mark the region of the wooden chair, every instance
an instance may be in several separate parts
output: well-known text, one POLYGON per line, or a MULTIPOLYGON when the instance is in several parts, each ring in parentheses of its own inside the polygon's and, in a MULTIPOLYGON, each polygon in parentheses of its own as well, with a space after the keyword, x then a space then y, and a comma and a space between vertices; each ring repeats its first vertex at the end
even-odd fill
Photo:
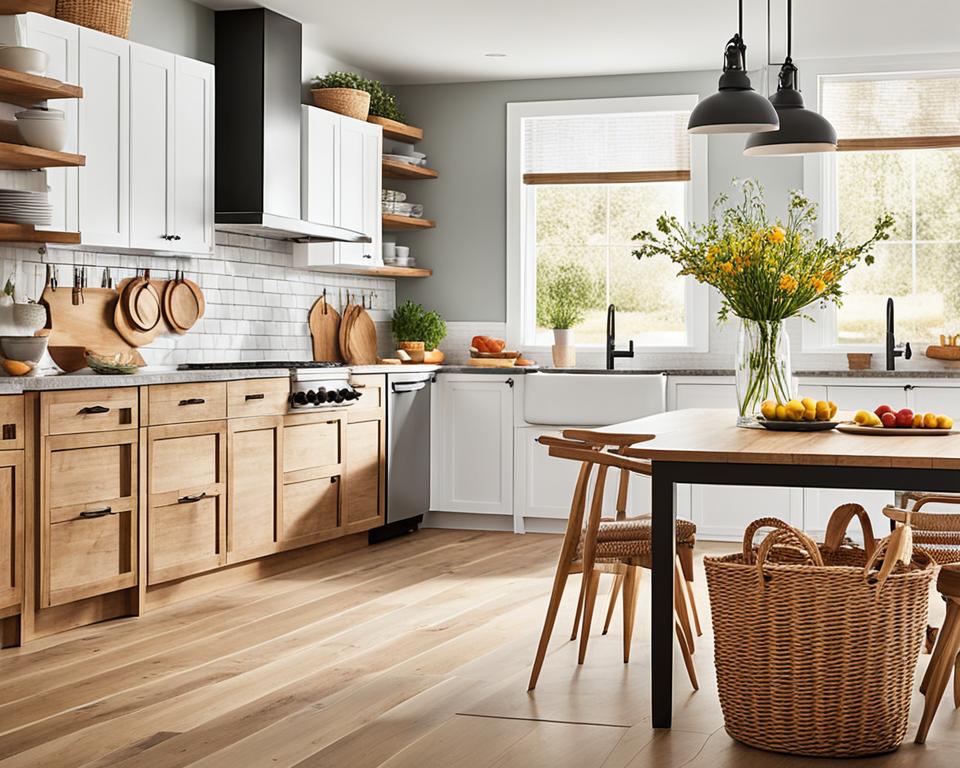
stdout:
POLYGON ((937 582, 937 588, 947 603, 946 619, 938 639, 920 689, 925 697, 923 714, 915 740, 917 744, 924 744, 934 715, 939 705, 951 673, 954 672, 954 708, 960 707, 960 564, 947 564, 942 566, 937 582))
MULTIPOLYGON (((677 554, 683 574, 682 584, 678 583, 677 588, 686 587, 686 601, 689 605, 697 637, 703 636, 693 590, 694 570, 694 554, 696 527, 691 521, 677 520, 677 554)), ((562 433, 564 438, 583 442, 585 447, 591 447, 601 450, 608 448, 615 450, 622 455, 633 445, 639 442, 634 435, 617 434, 578 429, 568 429, 562 433)), ((616 506, 616 521, 627 520, 626 510, 630 476, 630 470, 621 469, 616 506)), ((614 612, 618 595, 623 583, 623 576, 616 573, 602 634, 607 634, 614 612)), ((647 459, 635 459, 638 467, 637 473, 652 476, 652 463, 647 459)), ((644 530, 640 531, 649 542, 650 530, 650 514, 629 518, 634 521, 646 521, 644 530)), ((682 623, 692 652, 694 646, 693 637, 685 611, 682 623)), ((579 604, 571 640, 576 639, 581 606, 579 604)))
MULTIPOLYGON (((908 510, 914 545, 923 548, 938 564, 960 563, 960 514, 952 514, 940 512, 922 512, 923 507, 929 504, 960 505, 960 495, 956 494, 908 492, 901 495, 898 505, 903 507, 912 502, 912 506, 908 510)), ((883 511, 891 520, 891 528, 905 521, 905 509, 889 507, 883 511)))
MULTIPOLYGON (((529 683, 528 690, 535 689, 540 673, 568 577, 574 573, 583 573, 577 614, 582 609, 583 624, 577 663, 584 661, 600 575, 606 571, 622 578, 624 621, 623 645, 624 663, 629 661, 635 614, 640 567, 650 567, 649 540, 644 554, 640 538, 630 532, 638 527, 632 520, 601 521, 607 471, 612 467, 643 475, 647 469, 633 459, 602 451, 602 447, 580 441, 543 436, 538 440, 549 447, 550 456, 581 462, 551 595, 529 683), (584 525, 589 482, 595 467, 596 471, 595 487, 588 517, 584 525), (613 538, 598 539, 601 530, 616 533, 613 538)), ((688 642, 689 628, 683 629, 681 616, 686 620, 686 607, 682 589, 678 589, 676 632, 688 674, 694 689, 698 688, 691 647, 688 642)), ((634 444, 651 437, 632 435, 620 437, 634 444)))

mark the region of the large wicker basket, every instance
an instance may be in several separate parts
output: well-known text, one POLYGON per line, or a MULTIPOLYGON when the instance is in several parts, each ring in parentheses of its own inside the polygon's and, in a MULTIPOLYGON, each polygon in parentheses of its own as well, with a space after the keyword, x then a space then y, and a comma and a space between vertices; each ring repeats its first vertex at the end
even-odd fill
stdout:
POLYGON ((748 745, 778 752, 815 756, 849 757, 883 753, 897 749, 906 733, 915 669, 926 624, 929 588, 934 573, 933 560, 920 550, 913 551, 908 529, 901 529, 874 547, 866 513, 856 505, 845 505, 834 513, 827 542, 818 548, 805 534, 776 519, 760 519, 746 530, 742 554, 705 559, 715 639, 715 659, 719 696, 727 733, 748 745), (841 535, 854 515, 866 522, 866 549, 854 546, 841 535), (755 551, 751 539, 762 526, 775 528, 755 551))
POLYGON ((123 38, 127 38, 129 34, 132 0, 57 0, 56 7, 56 17, 75 24, 104 32, 108 34, 123 38))
POLYGON ((316 88, 311 90, 314 103, 317 107, 351 117, 365 122, 369 114, 370 94, 363 90, 348 88, 316 88))

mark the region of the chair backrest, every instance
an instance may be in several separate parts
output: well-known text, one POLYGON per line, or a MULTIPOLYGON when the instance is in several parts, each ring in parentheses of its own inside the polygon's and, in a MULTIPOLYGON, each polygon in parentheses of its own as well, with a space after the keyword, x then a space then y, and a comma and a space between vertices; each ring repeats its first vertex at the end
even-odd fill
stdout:
MULTIPOLYGON (((910 525, 916 532, 955 533, 960 535, 960 514, 953 514, 938 512, 924 512, 918 511, 926 504, 933 503, 960 504, 960 497, 925 494, 915 500, 914 506, 909 510, 889 505, 884 508, 883 514, 890 519, 898 523, 910 525)), ((912 500, 907 495, 904 500, 912 500)), ((957 558, 960 559, 960 551, 957 558)))

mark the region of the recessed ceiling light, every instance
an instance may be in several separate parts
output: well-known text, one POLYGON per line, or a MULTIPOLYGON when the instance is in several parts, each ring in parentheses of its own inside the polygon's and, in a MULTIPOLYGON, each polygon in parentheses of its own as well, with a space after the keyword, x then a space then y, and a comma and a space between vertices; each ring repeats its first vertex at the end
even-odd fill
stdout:
POLYGON ((508 55, 504 53, 490 52, 492 53, 485 53, 484 56, 490 58, 504 58, 508 55))

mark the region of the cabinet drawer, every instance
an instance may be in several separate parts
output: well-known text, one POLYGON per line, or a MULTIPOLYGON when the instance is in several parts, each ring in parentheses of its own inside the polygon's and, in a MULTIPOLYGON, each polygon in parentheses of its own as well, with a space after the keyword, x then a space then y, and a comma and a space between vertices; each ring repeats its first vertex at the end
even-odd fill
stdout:
POLYGON ((150 425, 161 425, 215 420, 227 418, 227 393, 226 382, 204 382, 185 384, 156 385, 149 387, 149 416, 148 421, 150 425))
POLYGON ((272 379, 260 379, 240 380, 227 382, 228 418, 282 415, 286 413, 290 388, 289 378, 274 378, 272 379))
POLYGON ((48 481, 46 489, 46 503, 51 512, 51 519, 55 520, 62 516, 61 509, 65 509, 67 517, 76 509, 100 502, 131 496, 135 463, 134 454, 136 450, 133 436, 126 442, 120 442, 107 434, 104 441, 71 446, 69 442, 61 440, 50 440, 46 466, 48 481))
POLYGON ((349 410, 355 411, 380 408, 384 405, 383 394, 386 384, 386 376, 381 374, 363 374, 351 376, 351 382, 362 395, 349 410))
POLYGON ((139 390, 135 387, 78 390, 41 393, 41 433, 47 435, 76 434, 136 428, 139 422, 138 401, 139 390))
POLYGON ((47 557, 49 561, 49 596, 44 607, 54 606, 136 585, 135 558, 135 538, 131 510, 114 510, 101 516, 86 517, 81 513, 50 525, 47 557))
POLYGON ((291 473, 307 473, 311 470, 340 465, 343 459, 343 443, 344 415, 326 414, 287 415, 284 420, 283 455, 283 469, 286 481, 305 479, 303 476, 291 475, 291 473))
POLYGON ((0 450, 23 449, 24 404, 22 395, 0 397, 0 450))
POLYGON ((283 489, 283 499, 281 533, 281 541, 287 546, 301 545, 331 537, 337 533, 340 523, 340 486, 339 477, 333 476, 286 484, 283 489))
POLYGON ((223 493, 221 487, 225 480, 225 450, 226 422, 221 421, 194 424, 174 425, 148 428, 149 457, 148 476, 148 491, 151 504, 157 506, 173 503, 185 496, 205 492, 210 495, 223 493))
POLYGON ((217 568, 225 563, 225 537, 222 498, 213 494, 199 499, 150 508, 148 514, 148 584, 155 584, 188 576, 217 568))
POLYGON ((0 452, 0 611, 22 603, 23 589, 23 546, 24 542, 23 513, 23 454, 18 451, 0 452))

